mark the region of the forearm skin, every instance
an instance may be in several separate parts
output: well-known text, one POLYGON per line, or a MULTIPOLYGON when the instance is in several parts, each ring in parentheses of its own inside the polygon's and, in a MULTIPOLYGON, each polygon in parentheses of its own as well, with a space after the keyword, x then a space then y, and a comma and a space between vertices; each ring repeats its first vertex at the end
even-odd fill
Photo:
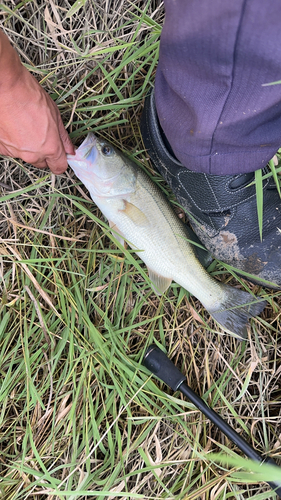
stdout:
POLYGON ((0 93, 10 92, 12 87, 14 87, 19 80, 24 75, 25 69, 21 62, 19 57, 16 51, 12 46, 8 38, 1 29, 0 32, 0 93))

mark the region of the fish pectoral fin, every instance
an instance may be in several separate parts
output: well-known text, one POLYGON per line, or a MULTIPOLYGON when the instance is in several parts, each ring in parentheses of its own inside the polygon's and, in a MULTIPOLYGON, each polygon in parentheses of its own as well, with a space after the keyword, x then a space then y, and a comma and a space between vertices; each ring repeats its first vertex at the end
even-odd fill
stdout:
POLYGON ((113 231, 111 231, 114 237, 124 246, 124 240, 122 232, 119 230, 115 223, 109 220, 108 222, 110 227, 113 231))
POLYGON ((170 285, 172 281, 172 279, 168 278, 166 278, 156 273, 150 269, 148 268, 149 277, 152 283, 152 287, 154 291, 157 295, 161 295, 167 290, 170 285))
POLYGON ((150 223, 148 219, 144 213, 137 207, 131 203, 123 199, 124 203, 124 210, 119 210, 128 216, 137 226, 143 227, 149 225, 150 223))

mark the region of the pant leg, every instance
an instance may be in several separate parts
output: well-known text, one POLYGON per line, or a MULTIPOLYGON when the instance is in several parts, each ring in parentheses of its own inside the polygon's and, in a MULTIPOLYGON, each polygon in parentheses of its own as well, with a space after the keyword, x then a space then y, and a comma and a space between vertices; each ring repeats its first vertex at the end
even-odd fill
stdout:
POLYGON ((155 83, 155 95, 157 112, 162 127, 175 155, 182 164, 193 171, 216 174, 235 174, 252 171, 265 166, 281 145, 281 85, 263 86, 263 84, 281 79, 281 50, 280 27, 281 4, 279 0, 192 0, 165 0, 166 16, 160 43, 160 54, 155 83))

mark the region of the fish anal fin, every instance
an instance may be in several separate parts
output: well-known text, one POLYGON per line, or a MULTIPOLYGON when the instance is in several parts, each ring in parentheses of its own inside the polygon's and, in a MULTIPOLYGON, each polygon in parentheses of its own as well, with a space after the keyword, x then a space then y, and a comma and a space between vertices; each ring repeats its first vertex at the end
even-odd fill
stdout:
POLYGON ((133 221, 135 225, 142 227, 144 227, 150 224, 150 223, 148 219, 144 213, 137 207, 133 204, 127 201, 128 200, 123 200, 124 202, 124 209, 120 211, 125 214, 133 221))
POLYGON ((109 220, 108 222, 110 227, 113 230, 111 231, 114 237, 124 246, 124 238, 122 233, 118 228, 115 223, 109 220))
POLYGON ((154 291, 157 295, 161 295, 167 290, 170 285, 172 281, 172 279, 170 278, 166 278, 156 273, 152 270, 148 268, 149 277, 152 283, 152 287, 154 291))

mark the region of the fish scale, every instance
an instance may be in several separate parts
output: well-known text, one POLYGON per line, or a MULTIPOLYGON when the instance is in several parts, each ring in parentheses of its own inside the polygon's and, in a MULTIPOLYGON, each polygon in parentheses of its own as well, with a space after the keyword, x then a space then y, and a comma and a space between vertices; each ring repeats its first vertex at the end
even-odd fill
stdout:
MULTIPOLYGON (((139 237, 140 233, 134 238, 134 230, 133 226, 128 237, 129 241, 133 242, 136 248, 145 248, 146 256, 142 255, 143 251, 137 254, 144 260, 148 267, 160 275, 172 279, 182 286, 198 298, 207 309, 213 305, 213 301, 212 296, 216 296, 216 300, 223 295, 220 283, 215 281, 206 271, 200 263, 195 255, 193 247, 187 240, 187 235, 184 225, 180 220, 167 202, 159 188, 153 183, 147 175, 141 171, 137 173, 136 188, 136 192, 130 197, 130 201, 136 206, 144 211, 150 223, 149 227, 145 228, 144 235, 146 241, 139 237), (140 200, 149 199, 150 203, 143 208, 140 200), (147 240, 151 242, 147 246, 147 240)), ((122 231, 121 222, 116 224, 122 231)))

